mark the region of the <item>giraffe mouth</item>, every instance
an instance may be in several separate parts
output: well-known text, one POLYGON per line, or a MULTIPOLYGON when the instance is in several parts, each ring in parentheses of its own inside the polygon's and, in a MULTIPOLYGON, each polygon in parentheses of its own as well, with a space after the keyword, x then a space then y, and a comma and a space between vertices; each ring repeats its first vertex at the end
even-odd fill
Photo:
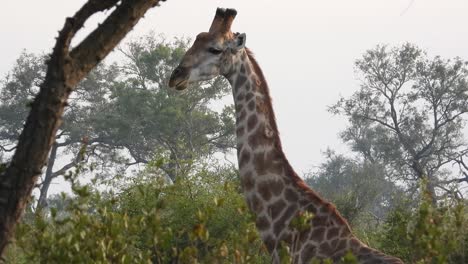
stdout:
POLYGON ((178 82, 174 85, 174 87, 175 89, 181 91, 179 90, 183 90, 186 89, 188 85, 188 81, 186 80, 182 80, 178 82))
POLYGON ((178 67, 174 69, 169 79, 169 87, 173 87, 177 90, 183 90, 187 88, 188 84, 188 78, 190 73, 188 69, 189 68, 179 66, 178 67))

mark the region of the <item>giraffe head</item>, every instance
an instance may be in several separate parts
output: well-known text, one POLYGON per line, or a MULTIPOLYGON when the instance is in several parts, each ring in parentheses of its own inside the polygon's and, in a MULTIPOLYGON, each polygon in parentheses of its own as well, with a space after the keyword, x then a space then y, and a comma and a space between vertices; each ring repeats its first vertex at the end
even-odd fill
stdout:
POLYGON ((218 8, 215 16, 209 31, 198 34, 191 48, 187 51, 179 65, 173 72, 169 81, 169 86, 174 87, 178 90, 184 90, 190 83, 207 80, 211 79, 220 75, 227 75, 231 70, 233 63, 239 55, 241 50, 245 48, 246 35, 238 33, 231 32, 231 25, 237 13, 235 9, 224 9, 218 8))

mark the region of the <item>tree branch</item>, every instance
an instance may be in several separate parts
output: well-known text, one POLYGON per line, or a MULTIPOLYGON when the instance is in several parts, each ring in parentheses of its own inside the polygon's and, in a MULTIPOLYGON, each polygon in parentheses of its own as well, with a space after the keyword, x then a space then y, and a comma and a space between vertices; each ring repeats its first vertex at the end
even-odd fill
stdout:
POLYGON ((392 126, 384 121, 380 120, 381 119, 374 118, 364 115, 358 115, 360 114, 356 115, 360 118, 366 119, 370 121, 376 122, 390 129, 394 132, 396 132, 396 131, 395 127, 392 126))
POLYGON ((10 152, 16 149, 16 146, 10 147, 12 148, 7 148, 1 145, 0 144, 0 149, 5 152, 10 152))

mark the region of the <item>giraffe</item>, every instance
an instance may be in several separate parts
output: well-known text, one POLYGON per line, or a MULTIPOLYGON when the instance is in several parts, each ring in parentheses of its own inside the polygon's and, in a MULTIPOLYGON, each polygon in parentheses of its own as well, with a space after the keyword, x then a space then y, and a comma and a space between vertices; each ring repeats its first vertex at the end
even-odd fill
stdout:
POLYGON ((323 199, 315 192, 295 173, 282 150, 281 144, 266 80, 258 64, 251 51, 245 47, 246 35, 232 32, 231 25, 237 13, 235 9, 224 9, 218 8, 209 31, 198 34, 191 48, 187 51, 179 65, 173 72, 168 85, 178 90, 184 90, 190 83, 211 79, 221 74, 228 80, 232 87, 236 112, 237 153, 240 177, 247 204, 256 217, 256 226, 266 247, 271 254, 273 263, 280 263, 279 249, 285 245, 289 246, 293 263, 310 263, 312 259, 329 259, 338 263, 347 252, 352 252, 360 263, 403 263, 400 259, 386 255, 367 246, 354 236, 346 220, 342 217, 333 204, 323 199), (306 218, 306 228, 297 229, 291 223, 307 212, 312 213, 314 217, 306 218))

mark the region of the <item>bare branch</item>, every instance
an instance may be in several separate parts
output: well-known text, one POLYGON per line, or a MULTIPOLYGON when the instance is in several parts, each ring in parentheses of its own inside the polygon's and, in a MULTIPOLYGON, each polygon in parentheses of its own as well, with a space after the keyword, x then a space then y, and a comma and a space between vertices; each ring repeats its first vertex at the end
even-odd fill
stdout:
POLYGON ((387 123, 386 122, 379 119, 370 117, 371 116, 361 115, 356 115, 360 118, 375 122, 376 122, 388 128, 394 132, 396 132, 396 128, 391 125, 387 123))
POLYGON ((18 147, 14 146, 10 148, 5 147, 1 145, 0 144, 0 149, 5 152, 10 152, 16 149, 18 147))

